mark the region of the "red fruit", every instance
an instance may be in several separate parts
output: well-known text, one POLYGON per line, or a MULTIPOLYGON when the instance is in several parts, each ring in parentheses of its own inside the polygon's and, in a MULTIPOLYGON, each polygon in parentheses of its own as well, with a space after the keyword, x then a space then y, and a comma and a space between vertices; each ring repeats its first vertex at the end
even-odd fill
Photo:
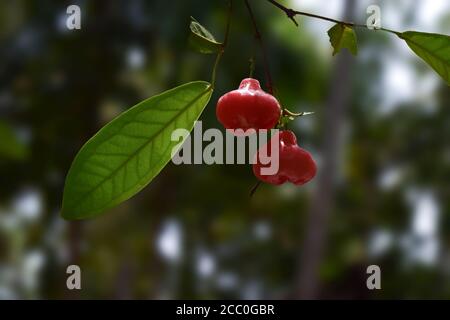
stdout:
POLYGON ((271 144, 270 142, 264 146, 258 151, 258 155, 254 164, 253 165, 253 172, 258 179, 264 182, 276 185, 280 185, 288 181, 296 185, 303 185, 315 177, 317 171, 315 162, 309 152, 301 148, 297 144, 297 140, 295 134, 290 131, 281 131, 278 135, 273 137, 272 139, 279 137, 279 165, 278 172, 272 175, 262 175, 261 168, 268 167, 272 164, 262 164, 260 161, 260 154, 271 156, 271 144))
POLYGON ((243 79, 238 89, 224 94, 218 101, 216 111, 217 118, 226 129, 240 129, 244 130, 253 129, 270 129, 274 128, 278 121, 281 113, 281 108, 276 98, 262 90, 258 80, 250 78, 243 79))

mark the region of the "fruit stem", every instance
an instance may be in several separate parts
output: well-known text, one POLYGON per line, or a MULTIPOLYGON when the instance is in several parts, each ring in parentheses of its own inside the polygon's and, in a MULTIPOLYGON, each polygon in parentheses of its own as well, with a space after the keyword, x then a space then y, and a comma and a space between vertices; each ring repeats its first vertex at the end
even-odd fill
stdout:
POLYGON ((249 78, 253 78, 254 71, 255 67, 255 60, 253 56, 249 59, 250 64, 249 69, 250 70, 249 73, 249 78))
POLYGON ((268 57, 266 49, 263 42, 261 34, 257 25, 255 15, 254 17, 253 11, 248 0, 244 0, 251 19, 254 28, 255 36, 256 40, 258 41, 261 48, 263 60, 265 75, 267 83, 266 85, 267 87, 268 92, 273 95, 273 84, 268 62, 268 57))
POLYGON ((212 73, 211 80, 211 85, 214 89, 216 81, 216 76, 219 63, 224 52, 223 47, 218 53, 216 57, 212 73))

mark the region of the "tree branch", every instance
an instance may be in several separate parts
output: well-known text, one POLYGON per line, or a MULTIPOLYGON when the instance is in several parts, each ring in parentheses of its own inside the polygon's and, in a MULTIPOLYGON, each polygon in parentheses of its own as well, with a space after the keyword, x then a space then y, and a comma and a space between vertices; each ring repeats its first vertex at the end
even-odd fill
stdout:
POLYGON ((285 12, 289 19, 291 19, 296 26, 298 26, 298 24, 296 20, 295 19, 295 15, 297 15, 297 13, 293 10, 286 7, 277 2, 272 0, 267 0, 271 3, 277 7, 285 12))
MULTIPOLYGON (((298 25, 297 21, 295 20, 295 16, 298 15, 310 17, 319 19, 335 23, 342 24, 352 27, 368 28, 367 25, 344 21, 339 20, 327 17, 306 12, 294 10, 286 7, 278 2, 274 0, 266 0, 270 3, 276 7, 284 12, 288 17, 288 18, 292 20, 297 27, 298 25)), ((392 30, 384 28, 377 29, 380 30, 399 35, 399 32, 392 30)))

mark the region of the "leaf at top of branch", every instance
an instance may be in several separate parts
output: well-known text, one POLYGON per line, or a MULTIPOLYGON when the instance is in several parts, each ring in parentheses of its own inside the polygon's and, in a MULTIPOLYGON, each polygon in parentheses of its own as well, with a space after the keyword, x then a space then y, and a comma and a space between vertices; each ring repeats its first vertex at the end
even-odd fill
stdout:
POLYGON ((207 54, 216 53, 222 49, 222 43, 218 42, 212 34, 196 20, 192 16, 190 26, 191 33, 189 38, 189 42, 192 48, 197 51, 201 53, 207 54))
POLYGON ((150 98, 139 103, 116 118, 106 125, 83 146, 75 158, 67 176, 64 189, 62 209, 62 216, 67 219, 82 219, 96 216, 128 199, 145 187, 164 167, 171 158, 173 148, 179 145, 180 141, 173 141, 171 136, 174 129, 181 128, 191 130, 210 98, 213 90, 209 83, 202 81, 197 81, 182 85, 150 98))
POLYGON ((413 52, 417 54, 422 59, 430 66, 446 81, 447 85, 450 85, 450 36, 446 35, 431 33, 427 33, 412 31, 405 32, 396 34, 406 42, 413 52))
POLYGON ((328 34, 330 39, 330 42, 334 49, 333 56, 337 54, 342 48, 347 48, 353 55, 357 55, 357 40, 356 35, 352 27, 341 23, 338 23, 328 30, 328 34))

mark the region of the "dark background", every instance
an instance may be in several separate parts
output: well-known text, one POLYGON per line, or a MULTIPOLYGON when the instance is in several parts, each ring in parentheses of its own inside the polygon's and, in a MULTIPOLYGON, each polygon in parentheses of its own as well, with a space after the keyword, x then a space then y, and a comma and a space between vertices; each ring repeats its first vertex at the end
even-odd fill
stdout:
MULTIPOLYGON (((190 51, 187 44, 189 17, 194 16, 222 40, 226 23, 227 1, 108 1, 92 0, 74 1, 0 1, 0 298, 140 298, 145 299, 198 298, 344 298, 450 298, 450 94, 445 82, 392 35, 358 29, 359 55, 355 58, 344 52, 332 58, 326 32, 332 24, 301 17, 297 29, 282 12, 264 1, 251 1, 266 48, 278 99, 293 111, 316 111, 315 115, 298 119, 292 127, 301 145, 313 154, 319 165, 319 176, 305 187, 262 185, 251 199, 248 193, 256 181, 249 165, 168 165, 152 183, 135 197, 98 218, 79 222, 65 222, 59 215, 65 176, 78 149, 103 125, 123 111, 147 97, 192 80, 209 80, 214 58, 190 51), (66 290, 66 267, 70 264, 82 267, 82 291, 66 290), (82 30, 71 31, 66 28, 66 7, 77 3, 82 9, 82 30), (366 288, 366 267, 374 263, 381 267, 382 289, 371 291, 366 288)), ((249 58, 256 57, 256 76, 265 85, 260 46, 254 39, 252 26, 243 1, 235 0, 229 43, 219 68, 216 91, 201 118, 205 127, 221 127, 215 117, 215 103, 220 95, 237 87, 241 79, 249 74, 249 58)), ((388 1, 380 2, 383 26, 401 31, 409 29, 448 34, 450 26, 450 7, 447 1, 388 1)), ((286 4, 300 10, 365 22, 367 1, 333 1, 293 1, 286 4)))

